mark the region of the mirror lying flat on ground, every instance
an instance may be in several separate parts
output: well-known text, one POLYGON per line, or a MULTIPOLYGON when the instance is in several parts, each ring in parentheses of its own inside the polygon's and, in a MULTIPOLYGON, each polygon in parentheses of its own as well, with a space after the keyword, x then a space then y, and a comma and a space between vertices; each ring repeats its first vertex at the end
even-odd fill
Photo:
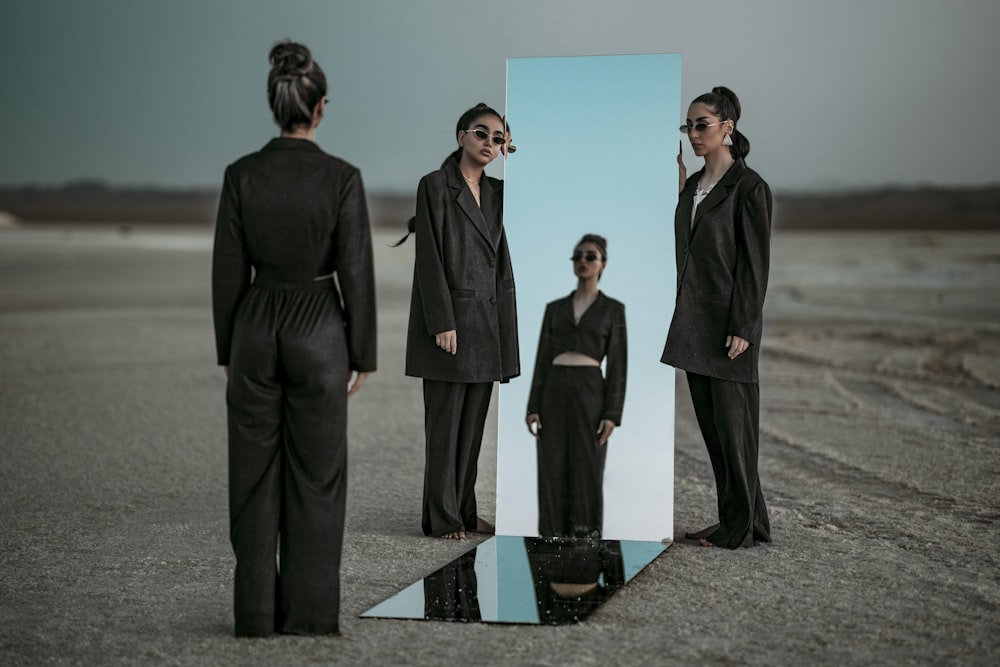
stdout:
POLYGON ((563 625, 583 621, 667 548, 658 542, 498 536, 486 541, 392 597, 362 614, 362 617, 474 622, 563 625))

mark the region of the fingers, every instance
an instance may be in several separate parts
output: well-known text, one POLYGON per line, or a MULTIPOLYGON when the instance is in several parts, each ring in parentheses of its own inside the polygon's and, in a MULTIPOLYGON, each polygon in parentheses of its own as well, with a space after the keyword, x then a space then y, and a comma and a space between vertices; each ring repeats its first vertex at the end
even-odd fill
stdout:
POLYGON ((453 355, 457 354, 457 334, 455 330, 449 330, 435 335, 435 341, 437 346, 441 349, 453 355))
POLYGON ((604 419, 600 423, 597 433, 601 436, 598 443, 605 446, 616 426, 614 422, 610 420, 604 419))
POLYGON ((726 343, 726 347, 729 348, 728 356, 731 360, 736 358, 748 349, 750 345, 749 341, 737 336, 727 336, 726 343))
POLYGON ((533 436, 537 438, 542 427, 539 415, 534 413, 527 415, 525 420, 529 431, 533 436))
POLYGON ((347 396, 350 397, 357 393, 363 385, 369 374, 366 372, 360 372, 356 374, 353 383, 350 383, 350 373, 348 377, 349 385, 347 396))

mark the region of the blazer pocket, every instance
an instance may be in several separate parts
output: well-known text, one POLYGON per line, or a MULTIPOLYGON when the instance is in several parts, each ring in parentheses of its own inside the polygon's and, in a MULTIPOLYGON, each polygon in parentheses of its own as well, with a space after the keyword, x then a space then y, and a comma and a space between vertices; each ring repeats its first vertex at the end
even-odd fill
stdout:
POLYGON ((475 298, 476 294, 475 290, 465 289, 451 289, 450 294, 453 299, 471 299, 475 298))

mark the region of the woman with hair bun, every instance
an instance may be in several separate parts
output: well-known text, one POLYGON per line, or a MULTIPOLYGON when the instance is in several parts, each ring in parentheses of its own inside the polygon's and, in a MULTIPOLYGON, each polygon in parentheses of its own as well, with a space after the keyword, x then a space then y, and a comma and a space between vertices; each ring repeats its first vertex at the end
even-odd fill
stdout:
POLYGON ((751 144, 736 127, 742 111, 737 96, 726 87, 717 87, 693 100, 680 131, 688 136, 695 155, 704 158, 704 167, 687 179, 681 153, 678 157, 681 189, 675 214, 677 277, 676 303, 661 362, 686 371, 697 420, 708 450, 717 486, 719 523, 685 535, 703 545, 735 548, 770 541, 769 519, 758 476, 759 407, 758 362, 763 322, 762 312, 768 279, 772 199, 768 184, 744 163, 751 144))
POLYGON ((463 540, 469 531, 492 532, 493 526, 477 516, 475 486, 479 453, 494 381, 507 381, 520 373, 514 280, 502 216, 502 181, 487 176, 484 170, 508 143, 502 116, 483 103, 464 112, 456 125, 457 148, 437 170, 423 177, 418 186, 415 223, 416 251, 406 354, 406 375, 423 378, 425 417, 425 470, 422 515, 423 534, 463 540))
POLYGON ((526 422, 529 431, 537 440, 539 535, 543 537, 601 537, 603 524, 603 477, 609 437, 621 421, 625 395, 627 364, 627 340, 624 304, 598 290, 598 282, 607 264, 607 240, 602 236, 586 233, 576 245, 571 260, 578 283, 573 293, 547 304, 543 318, 527 410, 526 422), (606 360, 606 378, 601 375, 601 361, 606 360))
POLYGON ((275 45, 269 55, 268 100, 282 135, 227 167, 216 224, 213 260, 213 303, 218 361, 227 373, 230 537, 236 559, 234 604, 236 636, 264 636, 277 632, 292 634, 337 634, 339 630, 340 568, 346 500, 347 402, 376 367, 375 291, 370 230, 361 175, 355 167, 323 151, 315 144, 315 132, 324 115, 327 87, 325 76, 305 46, 285 40, 275 45))

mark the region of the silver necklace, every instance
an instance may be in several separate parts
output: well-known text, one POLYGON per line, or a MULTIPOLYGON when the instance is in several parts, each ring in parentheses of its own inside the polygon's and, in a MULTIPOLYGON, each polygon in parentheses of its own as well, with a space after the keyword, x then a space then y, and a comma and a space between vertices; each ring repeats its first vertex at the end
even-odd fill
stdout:
POLYGON ((712 183, 706 187, 703 188, 700 178, 696 188, 695 194, 700 197, 705 196, 714 188, 718 181, 712 183))

